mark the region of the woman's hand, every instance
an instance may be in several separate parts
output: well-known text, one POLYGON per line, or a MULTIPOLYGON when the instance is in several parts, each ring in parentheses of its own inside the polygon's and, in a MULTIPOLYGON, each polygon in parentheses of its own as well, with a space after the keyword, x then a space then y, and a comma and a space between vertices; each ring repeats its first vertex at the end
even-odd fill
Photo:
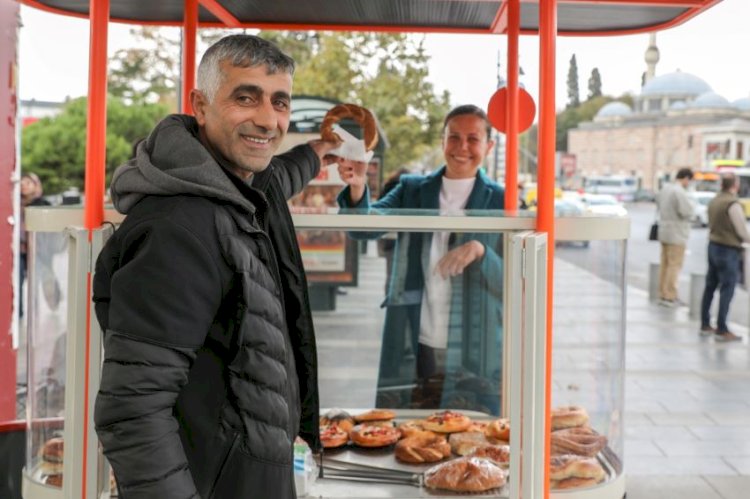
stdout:
POLYGON ((336 161, 338 165, 338 172, 341 180, 350 186, 350 200, 353 205, 358 204, 364 194, 367 180, 367 163, 362 161, 358 161, 337 157, 336 161))
POLYGON ((444 278, 452 277, 463 273, 464 269, 473 262, 482 258, 485 253, 485 248, 483 244, 475 240, 471 240, 454 249, 449 251, 438 263, 435 268, 434 272, 444 278))

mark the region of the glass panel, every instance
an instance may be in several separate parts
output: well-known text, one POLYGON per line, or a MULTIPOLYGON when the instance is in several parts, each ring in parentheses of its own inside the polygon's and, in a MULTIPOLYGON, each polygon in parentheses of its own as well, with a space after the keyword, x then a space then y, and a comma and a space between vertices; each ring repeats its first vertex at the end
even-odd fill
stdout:
MULTIPOLYGON (((352 247, 346 245, 341 261, 356 261, 357 277, 346 289, 334 282, 312 281, 311 292, 319 354, 321 401, 322 407, 397 408, 428 409, 447 408, 473 410, 488 414, 499 414, 503 315, 503 236, 496 233, 428 232, 367 233, 351 232, 345 237, 356 244, 352 247), (469 264, 461 272, 459 259, 469 264)), ((329 240, 340 249, 336 232, 322 230, 320 240, 329 240)), ((309 231, 298 231, 298 238, 304 243, 309 240, 309 231)), ((302 244, 303 258, 307 265, 317 260, 306 257, 307 247, 302 244)), ((312 251, 326 251, 317 245, 312 251)))
POLYGON ((67 239, 64 233, 30 232, 28 238, 29 243, 27 280, 26 285, 28 300, 25 312, 27 327, 28 388, 27 401, 28 428, 27 435, 27 469, 32 470, 32 477, 43 482, 60 486, 62 475, 62 446, 65 388, 65 366, 67 307, 66 291, 68 270, 67 239))
MULTIPOLYGON (((588 422, 594 432, 607 438, 607 446, 598 455, 617 475, 622 471, 621 460, 623 452, 624 356, 625 324, 624 268, 626 241, 590 241, 587 246, 557 245, 554 266, 554 282, 552 408, 574 406, 582 408, 588 415, 588 422)), ((572 443, 582 444, 575 449, 581 451, 596 440, 579 438, 572 443)))

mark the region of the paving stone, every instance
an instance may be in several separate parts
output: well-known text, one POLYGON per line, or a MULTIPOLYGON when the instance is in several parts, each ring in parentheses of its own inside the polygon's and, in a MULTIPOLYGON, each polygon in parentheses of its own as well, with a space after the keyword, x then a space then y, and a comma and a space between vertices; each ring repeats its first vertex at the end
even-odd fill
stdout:
POLYGON ((706 481, 701 477, 692 475, 687 477, 675 476, 637 476, 628 474, 626 480, 627 499, 725 499, 706 481))
POLYGON ((716 475, 735 476, 739 473, 723 459, 718 457, 667 456, 640 456, 636 459, 632 459, 625 462, 626 476, 649 475, 665 476, 670 475, 716 475))
MULTIPOLYGON (((704 478, 720 495, 721 499, 747 499, 750 495, 750 476, 705 476, 704 478)), ((629 493, 627 498, 630 499, 629 493)), ((750 471, 746 473, 750 475, 750 471)))

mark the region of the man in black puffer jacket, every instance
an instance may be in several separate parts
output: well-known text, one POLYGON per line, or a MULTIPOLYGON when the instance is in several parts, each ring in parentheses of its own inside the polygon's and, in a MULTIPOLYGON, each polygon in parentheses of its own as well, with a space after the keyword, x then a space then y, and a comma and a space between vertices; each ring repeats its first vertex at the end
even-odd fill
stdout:
POLYGON ((96 429, 124 499, 254 499, 294 499, 293 441, 298 434, 319 451, 317 368, 315 340, 302 261, 286 201, 317 175, 324 155, 338 144, 316 140, 273 158, 287 130, 294 62, 273 45, 252 35, 233 35, 220 40, 206 52, 199 66, 197 88, 190 96, 195 116, 175 115, 165 118, 138 147, 136 157, 115 172, 110 190, 115 205, 127 218, 105 246, 97 262, 94 284, 95 312, 104 332, 105 358, 95 413, 96 429))

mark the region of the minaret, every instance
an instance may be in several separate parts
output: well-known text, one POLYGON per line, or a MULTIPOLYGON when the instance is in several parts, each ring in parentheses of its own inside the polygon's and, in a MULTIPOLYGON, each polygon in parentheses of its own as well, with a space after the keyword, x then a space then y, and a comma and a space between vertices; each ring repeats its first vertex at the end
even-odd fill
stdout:
POLYGON ((649 33, 649 45, 645 53, 645 60, 647 67, 647 69, 644 80, 644 84, 650 80, 655 77, 655 67, 659 60, 659 50, 656 45, 656 32, 649 33))

